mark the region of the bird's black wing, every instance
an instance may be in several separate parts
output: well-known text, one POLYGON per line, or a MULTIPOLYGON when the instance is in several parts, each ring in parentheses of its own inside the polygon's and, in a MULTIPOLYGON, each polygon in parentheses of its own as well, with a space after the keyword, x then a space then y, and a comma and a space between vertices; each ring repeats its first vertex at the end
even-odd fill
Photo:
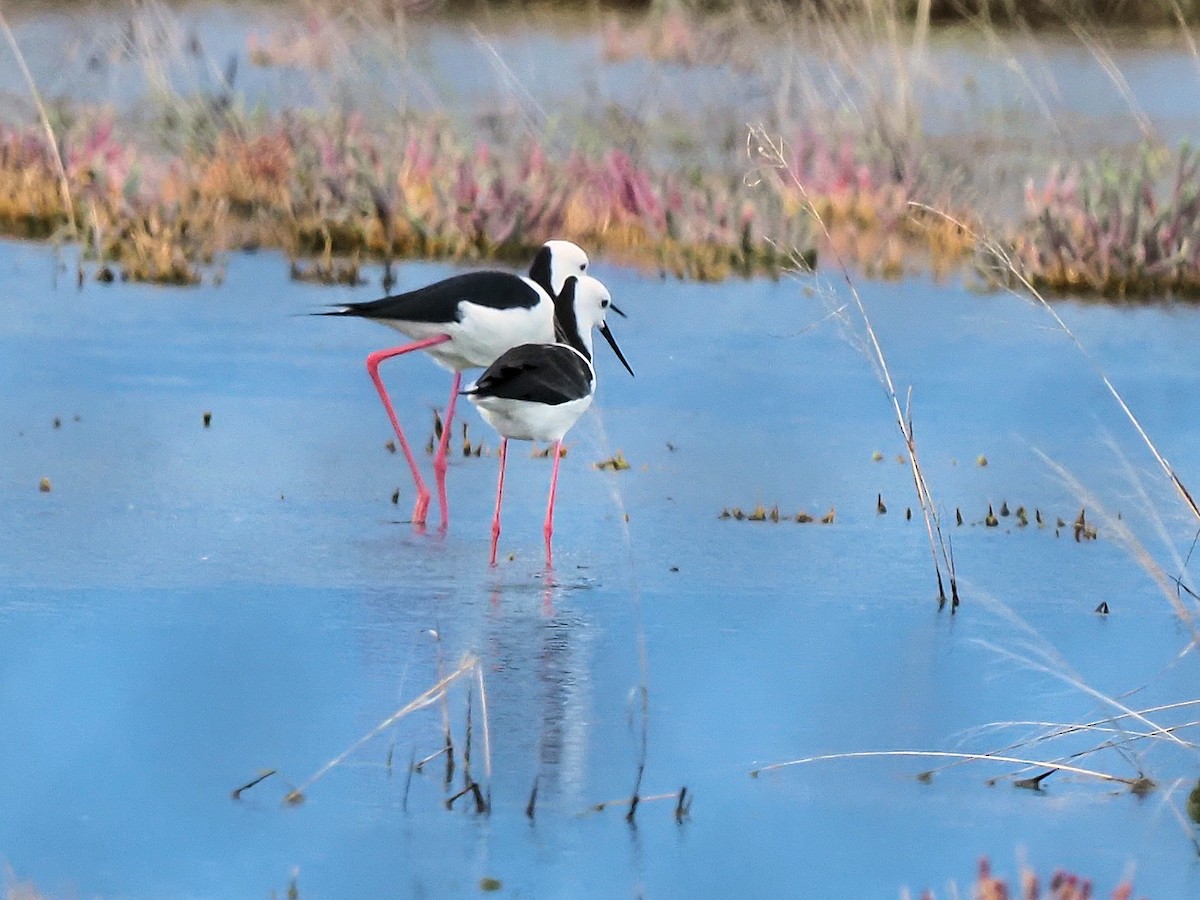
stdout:
POLYGON ((539 300, 538 292, 517 275, 498 271, 482 271, 461 274, 409 292, 389 296, 373 301, 349 304, 341 309, 321 314, 351 316, 373 319, 436 323, 461 321, 460 303, 465 302, 496 309, 529 308, 536 306, 539 300))
POLYGON ((524 344, 511 349, 498 358, 481 376, 467 393, 477 397, 494 397, 504 399, 529 401, 551 405, 558 405, 588 396, 592 389, 592 372, 584 358, 572 348, 557 344, 524 344))

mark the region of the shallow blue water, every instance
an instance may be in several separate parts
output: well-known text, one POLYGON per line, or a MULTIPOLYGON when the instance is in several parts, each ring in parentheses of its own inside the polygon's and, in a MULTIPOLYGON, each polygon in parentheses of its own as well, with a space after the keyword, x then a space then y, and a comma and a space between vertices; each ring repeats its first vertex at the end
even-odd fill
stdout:
MULTIPOLYGON (((1043 312, 1014 299, 921 280, 860 286, 901 392, 911 385, 918 446, 953 545, 965 605, 938 613, 928 544, 914 508, 911 477, 887 399, 867 362, 804 283, 759 281, 704 286, 652 279, 597 262, 595 270, 631 317, 612 324, 638 375, 630 380, 601 347, 598 408, 571 433, 560 484, 555 573, 542 572, 540 534, 549 463, 512 451, 499 568, 486 567, 495 458, 452 460, 450 532, 419 533, 405 522, 413 493, 361 361, 391 335, 367 323, 306 317, 325 304, 377 292, 292 285, 275 255, 233 257, 224 286, 175 291, 129 285, 75 287, 44 247, 0 245, 0 675, 0 858, 49 896, 264 896, 296 879, 302 897, 474 894, 485 875, 520 896, 884 896, 969 882, 980 854, 1011 874, 1020 855, 1043 872, 1065 865, 1110 887, 1133 865, 1139 894, 1166 897, 1196 892, 1195 852, 1175 813, 1195 775, 1196 753, 1158 741, 1074 761, 1127 778, 1142 769, 1162 786, 1146 799, 1061 772, 1039 794, 985 782, 1014 766, 959 766, 922 785, 915 776, 937 761, 894 758, 820 763, 750 777, 751 768, 810 754, 879 749, 990 750, 1029 732, 965 736, 961 731, 1006 720, 1087 721, 1107 709, 1091 696, 1006 654, 1031 656, 1086 683, 1139 709, 1194 697, 1195 665, 1169 603, 1093 508, 1097 499, 1177 573, 1107 434, 1139 475, 1167 533, 1185 554, 1194 528, 1094 373, 1043 312), (481 659, 490 721, 492 815, 478 817, 466 796, 446 811, 440 759, 405 785, 406 764, 440 748, 440 707, 414 712, 305 789, 305 804, 287 807, 283 796, 455 666, 465 652, 481 659), (645 802, 632 829, 619 808, 588 813, 593 804, 630 796, 639 759, 641 685, 650 697, 643 794, 690 790, 691 820, 677 826, 671 800, 645 802), (836 506, 834 525, 721 521, 722 508, 760 503, 818 514, 836 506), (1050 527, 978 524, 1004 501, 1042 511, 1050 527), (1033 452, 1037 447, 1069 469, 1096 498, 1082 501, 1033 452), (1085 501, 1101 539, 1077 544, 1068 525, 1085 501), (633 468, 614 475, 591 467, 620 447, 633 468), (279 772, 233 801, 229 793, 267 767, 279 772), (523 812, 538 778, 536 820, 523 812)), ((1200 313, 1177 307, 1121 309, 1063 303, 1058 307, 1187 482, 1200 470, 1200 434, 1186 401, 1200 386, 1195 354, 1200 313)), ((427 359, 391 363, 384 374, 419 445, 450 380, 427 359)), ((447 695, 461 789, 467 680, 447 695)), ((405 264, 402 287, 445 276, 449 266, 405 264)), ((471 771, 484 777, 477 693, 471 771)), ((468 406, 471 437, 496 443, 468 406)), ((1191 721, 1185 710, 1153 716, 1160 725, 1191 721)), ((1071 753, 1107 738, 1093 734, 1057 750, 1071 753)))

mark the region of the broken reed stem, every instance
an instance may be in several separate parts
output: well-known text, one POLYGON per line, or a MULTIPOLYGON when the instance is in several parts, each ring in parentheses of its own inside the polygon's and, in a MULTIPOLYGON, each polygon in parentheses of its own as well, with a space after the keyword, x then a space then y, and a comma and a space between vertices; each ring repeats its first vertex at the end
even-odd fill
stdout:
MULTIPOLYGON (((1167 460, 1162 455, 1124 399, 1100 366, 1037 288, 1022 273, 1005 250, 992 239, 981 236, 964 223, 942 210, 914 201, 909 201, 909 205, 934 214, 957 226, 974 241, 976 245, 987 251, 1054 320, 1057 325, 1068 337, 1106 387, 1194 516, 1200 522, 1200 508, 1167 460)), ((1008 286, 1007 278, 1004 285, 1012 293, 1018 293, 1008 286)))
POLYGON ((406 778, 402 798, 402 803, 401 807, 403 812, 407 812, 408 799, 414 772, 416 771, 415 758, 416 749, 414 745, 410 753, 410 763, 406 774, 406 778))
POLYGON ((473 738, 473 692, 472 687, 468 682, 466 700, 466 723, 463 754, 463 766, 464 784, 469 785, 472 780, 470 769, 471 753, 473 738))
POLYGON ((481 814, 488 812, 489 805, 471 771, 471 754, 474 730, 473 701, 473 686, 469 683, 467 687, 466 718, 466 728, 463 755, 463 778, 464 788, 446 801, 447 809, 452 808, 454 802, 468 792, 472 793, 476 803, 477 812, 481 814))
POLYGON ((463 789, 448 798, 445 802, 445 806, 447 810, 452 809, 455 802, 467 794, 471 794, 475 800, 477 813, 482 815, 488 812, 489 807, 479 787, 478 783, 473 780, 468 778, 466 785, 463 789))
POLYGON ((951 581, 952 611, 958 604, 956 575, 952 558, 942 537, 938 515, 918 460, 911 420, 906 418, 900 406, 895 386, 880 344, 864 305, 850 275, 848 267, 837 249, 825 220, 811 199, 803 183, 785 160, 782 140, 777 141, 769 136, 763 126, 750 126, 748 138, 756 140, 758 156, 775 169, 783 171, 799 191, 804 201, 804 207, 817 223, 835 260, 861 318, 871 346, 878 372, 892 405, 896 421, 906 444, 919 504, 924 518, 939 591, 939 604, 944 604, 946 600, 939 559, 939 550, 951 581))
MULTIPOLYGON (((443 693, 440 698, 441 702, 442 723, 447 757, 444 784, 448 790, 453 778, 454 768, 454 750, 447 694, 443 693)), ((444 670, 444 657, 440 629, 434 628, 432 632, 436 645, 436 652, 435 656, 437 673, 440 679, 444 670)))
POLYGON ((648 749, 648 690, 644 682, 639 688, 641 699, 642 723, 639 756, 639 760, 635 782, 630 802, 630 808, 626 818, 629 823, 633 823, 639 801, 639 793, 645 769, 648 749))
POLYGON ((254 787, 272 775, 276 774, 277 769, 269 769, 247 783, 235 789, 231 793, 232 800, 240 800, 242 793, 254 787))
MULTIPOLYGON (((634 826, 635 822, 636 811, 640 803, 640 797, 636 790, 635 791, 629 802, 629 809, 625 817, 627 823, 634 826)), ((638 780, 640 781, 642 774, 640 767, 639 768, 638 780)))
POLYGON ((292 803, 302 802, 306 791, 317 781, 345 760, 357 750, 408 714, 431 705, 440 698, 444 700, 447 687, 460 678, 471 673, 478 662, 477 658, 468 653, 458 668, 394 713, 323 766, 285 797, 285 802, 292 803))
POLYGON ((540 779, 540 775, 535 777, 529 800, 525 809, 525 816, 532 822, 535 818, 535 811, 540 779))
POLYGON ((692 802, 688 797, 688 788, 682 785, 677 795, 677 801, 674 813, 675 821, 681 825, 690 816, 690 809, 692 802))
POLYGON ((443 746, 443 747, 427 756, 421 760, 414 763, 415 768, 417 771, 421 771, 425 765, 448 751, 449 747, 443 746))
POLYGON ((1076 766, 1016 757, 941 751, 901 750, 883 750, 879 751, 859 751, 819 755, 772 764, 751 770, 751 777, 757 777, 762 773, 789 767, 823 761, 869 758, 892 757, 949 758, 967 761, 982 761, 1005 762, 1044 768, 1051 768, 1109 782, 1114 782, 1132 786, 1140 780, 1122 777, 1099 771, 1076 766))
POLYGON ((1 8, 0 10, 0 26, 13 53, 39 115, 40 121, 53 154, 59 178, 59 186, 70 229, 70 234, 73 239, 77 237, 78 231, 69 183, 59 145, 41 96, 12 30, 1 8))

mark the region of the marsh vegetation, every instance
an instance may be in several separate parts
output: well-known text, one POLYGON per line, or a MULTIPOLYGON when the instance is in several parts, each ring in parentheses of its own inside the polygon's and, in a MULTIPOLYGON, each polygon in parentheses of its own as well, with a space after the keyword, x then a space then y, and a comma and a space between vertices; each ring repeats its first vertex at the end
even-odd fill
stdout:
MULTIPOLYGON (((930 9, 832 7, 819 14, 781 4, 708 10, 674 6, 638 14, 566 7, 538 23, 569 38, 551 56, 566 78, 547 80, 513 33, 529 11, 476 11, 496 32, 458 30, 425 8, 311 5, 295 20, 228 10, 219 41, 203 17, 148 3, 127 12, 93 11, 88 36, 76 35, 52 80, 61 93, 41 97, 47 73, 36 63, 6 85, 30 101, 0 114, 0 227, 13 236, 73 240, 86 276, 192 284, 232 250, 273 246, 297 260, 296 275, 330 283, 354 279, 361 261, 424 258, 517 262, 550 236, 567 232, 616 261, 681 277, 716 280, 819 265, 831 248, 869 276, 896 277, 917 271, 945 272, 972 263, 982 235, 1007 247, 1029 280, 1046 289, 1119 297, 1193 292, 1197 278, 1192 153, 1159 132, 1114 56, 1119 40, 1092 16, 1064 17, 1067 32, 1047 38, 1051 55, 1080 51, 1139 128, 1129 141, 1098 141, 1095 124, 1070 123, 1055 106, 1061 90, 1038 37, 979 9, 942 34, 930 9), (770 136, 795 179, 760 177, 746 122, 770 136), (483 70, 454 74, 446 59, 467 51, 485 62, 483 70), (447 45, 442 59, 423 52, 429 39, 447 45), (674 98, 657 94, 662 84, 679 84, 674 98)), ((1196 58, 1186 26, 1177 26, 1173 52, 1196 58)), ((11 47, 39 51, 17 18, 11 47)))

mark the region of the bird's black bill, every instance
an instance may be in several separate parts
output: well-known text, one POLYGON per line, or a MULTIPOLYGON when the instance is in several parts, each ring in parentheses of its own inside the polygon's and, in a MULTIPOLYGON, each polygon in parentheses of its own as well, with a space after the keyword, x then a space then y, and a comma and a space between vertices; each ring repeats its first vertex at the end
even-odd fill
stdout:
POLYGON ((606 323, 600 323, 599 330, 606 340, 622 364, 632 377, 634 375, 633 371, 616 342, 606 323))
POLYGON ((622 317, 627 319, 627 315, 620 309, 610 302, 608 309, 611 311, 616 313, 622 317))

